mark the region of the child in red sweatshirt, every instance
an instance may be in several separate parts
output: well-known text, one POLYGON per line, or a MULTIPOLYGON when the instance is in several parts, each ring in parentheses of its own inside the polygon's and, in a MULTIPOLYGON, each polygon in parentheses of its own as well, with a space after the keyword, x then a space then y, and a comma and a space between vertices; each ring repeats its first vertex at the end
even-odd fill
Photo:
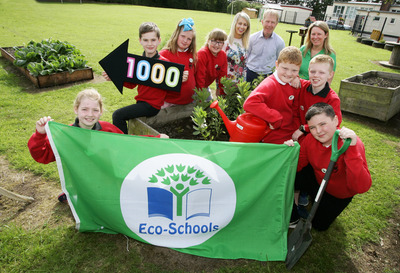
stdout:
POLYGON ((299 129, 294 132, 292 138, 295 141, 301 142, 305 135, 309 132, 305 117, 307 110, 314 104, 320 102, 324 102, 332 106, 338 118, 338 126, 340 126, 342 119, 339 96, 330 88, 328 81, 333 75, 334 60, 330 56, 321 54, 312 58, 309 64, 309 80, 301 80, 301 87, 298 98, 298 110, 295 112, 296 118, 300 124, 299 129))
MULTIPOLYGON (((320 231, 326 230, 347 206, 351 202, 354 195, 366 192, 371 187, 372 181, 370 173, 368 169, 365 152, 365 148, 360 138, 350 129, 342 127, 339 134, 338 147, 342 147, 343 139, 351 138, 351 143, 347 150, 339 157, 336 163, 327 185, 325 192, 322 197, 318 208, 312 222, 312 227, 320 231)), ((295 189, 305 191, 311 196, 312 200, 315 199, 329 163, 332 151, 331 147, 333 136, 338 126, 338 118, 333 108, 328 104, 320 102, 313 105, 308 110, 305 117, 311 133, 306 136, 301 144, 295 184, 295 189)), ((296 205, 294 205, 291 222, 295 222, 298 218, 296 205)), ((291 139, 284 143, 289 146, 294 146, 294 141, 291 139)))
POLYGON ((195 66, 197 57, 196 50, 196 35, 194 27, 194 21, 190 18, 183 18, 178 24, 166 46, 160 51, 160 55, 172 62, 185 65, 181 88, 180 92, 168 91, 165 100, 164 108, 174 104, 183 105, 188 104, 193 101, 192 97, 196 86, 195 75, 195 66))
POLYGON ((204 47, 203 47, 197 52, 198 57, 198 61, 196 67, 196 88, 208 88, 215 80, 217 85, 216 95, 224 94, 222 87, 220 83, 221 78, 227 76, 227 57, 225 51, 222 50, 224 43, 227 38, 227 34, 223 30, 216 28, 209 33, 207 37, 207 41, 204 47))
MULTIPOLYGON (((168 91, 161 89, 143 85, 126 82, 124 82, 124 86, 131 89, 135 88, 137 86, 138 95, 135 97, 136 103, 116 110, 112 116, 113 124, 119 128, 124 134, 128 134, 127 120, 140 117, 148 117, 155 116, 160 110, 164 103, 168 91)), ((149 22, 145 22, 140 25, 139 30, 139 41, 143 48, 144 49, 143 56, 168 61, 166 58, 161 57, 158 53, 157 48, 161 41, 159 28, 155 23, 149 22)), ((111 80, 104 71, 103 75, 107 80, 111 80)))
POLYGON ((302 58, 300 50, 293 46, 285 47, 280 53, 276 65, 276 69, 273 75, 269 76, 259 84, 255 90, 249 95, 244 104, 244 110, 266 121, 272 130, 262 141, 265 143, 282 144, 287 140, 292 138, 292 134, 299 128, 299 124, 295 119, 295 110, 299 107, 295 104, 298 97, 298 90, 289 84, 297 77, 302 62, 302 58))

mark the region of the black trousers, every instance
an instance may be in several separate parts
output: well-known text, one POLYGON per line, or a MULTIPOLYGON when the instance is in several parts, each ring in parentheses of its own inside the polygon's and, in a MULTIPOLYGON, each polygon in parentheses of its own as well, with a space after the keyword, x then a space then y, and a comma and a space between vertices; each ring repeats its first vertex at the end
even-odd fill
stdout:
POLYGON ((137 101, 137 103, 118 109, 114 112, 112 116, 113 124, 126 134, 128 133, 127 122, 127 120, 140 117, 148 117, 155 116, 160 110, 143 101, 137 101))
POLYGON ((264 78, 272 74, 260 74, 253 71, 247 68, 246 69, 246 81, 250 83, 252 83, 254 79, 258 78, 258 76, 262 75, 264 78))
MULTIPOLYGON (((320 231, 323 231, 328 229, 333 222, 347 206, 351 201, 352 197, 343 199, 335 197, 331 195, 325 191, 322 197, 318 208, 312 221, 312 227, 320 231)), ((296 174, 295 185, 295 190, 305 191, 309 193, 312 203, 313 203, 317 194, 320 185, 317 181, 312 167, 309 165, 296 174)), ((328 183, 329 186, 329 180, 328 183)))

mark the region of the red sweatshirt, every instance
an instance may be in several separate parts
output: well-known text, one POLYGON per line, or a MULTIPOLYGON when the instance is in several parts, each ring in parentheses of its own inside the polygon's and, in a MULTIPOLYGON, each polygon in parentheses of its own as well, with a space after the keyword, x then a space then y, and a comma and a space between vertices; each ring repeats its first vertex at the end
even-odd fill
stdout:
POLYGON ((222 87, 220 83, 220 79, 225 76, 227 76, 227 57, 225 52, 221 50, 216 57, 214 56, 209 49, 207 45, 198 51, 198 60, 196 66, 196 88, 206 88, 210 85, 216 80, 220 91, 222 87))
MULTIPOLYGON (((148 103, 153 107, 157 109, 161 109, 161 107, 164 103, 167 93, 167 91, 165 90, 153 87, 141 85, 142 84, 137 84, 126 82, 124 82, 124 87, 128 88, 133 89, 137 86, 139 87, 137 89, 138 95, 134 97, 136 101, 143 101, 148 103)), ((168 61, 167 59, 161 56, 157 59, 168 61)))
POLYGON ((326 85, 321 91, 314 95, 312 91, 311 81, 301 79, 301 88, 299 92, 298 102, 299 108, 296 114, 296 118, 299 119, 300 125, 305 125, 305 127, 308 127, 305 117, 307 110, 314 104, 320 102, 326 103, 332 106, 335 112, 338 117, 338 127, 340 126, 342 119, 342 115, 340 105, 340 99, 336 93, 330 88, 328 82, 326 85))
MULTIPOLYGON (((332 173, 326 189, 328 193, 338 198, 348 198, 360 193, 368 191, 372 183, 371 175, 368 169, 365 153, 365 149, 361 139, 357 137, 357 142, 355 146, 350 146, 338 159, 332 173)), ((325 147, 309 133, 304 139, 301 145, 297 171, 299 171, 310 163, 313 168, 318 183, 321 183, 329 164, 331 155, 331 147, 325 147)), ((343 141, 339 138, 338 143, 338 147, 342 146, 343 141)))
POLYGON ((298 108, 294 103, 298 95, 298 90, 288 84, 284 85, 278 82, 274 74, 262 81, 246 100, 244 104, 244 110, 253 114, 270 124, 275 128, 261 141, 266 143, 283 144, 286 140, 291 139, 294 131, 298 129, 299 125, 294 118, 294 111, 298 108))
POLYGON ((196 87, 195 74, 195 67, 194 63, 193 54, 187 51, 185 52, 178 52, 175 54, 171 53, 169 50, 165 49, 160 51, 160 55, 167 59, 171 62, 177 63, 185 65, 184 71, 189 71, 188 80, 182 83, 181 90, 180 92, 168 91, 166 96, 165 101, 169 103, 182 105, 191 103, 193 101, 192 97, 194 93, 194 88, 196 87))
MULTIPOLYGON (((32 157, 34 160, 40 163, 47 164, 51 162, 55 161, 55 157, 48 139, 47 134, 41 134, 36 131, 30 138, 28 142, 28 147, 32 157)), ((121 130, 114 125, 104 121, 99 121, 92 130, 95 130, 123 134, 121 130)), ((74 126, 79 127, 76 122, 70 126, 74 126)))

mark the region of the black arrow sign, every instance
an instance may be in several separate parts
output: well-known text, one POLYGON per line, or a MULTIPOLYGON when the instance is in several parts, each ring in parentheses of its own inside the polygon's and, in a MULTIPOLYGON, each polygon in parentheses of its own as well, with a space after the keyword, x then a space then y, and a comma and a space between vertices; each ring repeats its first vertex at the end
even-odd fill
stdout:
POLYGON ((180 92, 182 81, 182 76, 184 68, 184 65, 141 56, 128 53, 129 38, 127 40, 101 60, 99 63, 122 95, 124 82, 129 82, 171 91, 175 91, 180 92))

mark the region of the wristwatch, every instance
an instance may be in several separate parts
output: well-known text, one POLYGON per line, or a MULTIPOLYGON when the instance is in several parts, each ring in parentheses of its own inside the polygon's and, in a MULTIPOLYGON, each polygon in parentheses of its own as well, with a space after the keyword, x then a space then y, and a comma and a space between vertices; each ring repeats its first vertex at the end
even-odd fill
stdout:
POLYGON ((300 125, 299 130, 305 134, 308 132, 306 131, 304 125, 300 125))

